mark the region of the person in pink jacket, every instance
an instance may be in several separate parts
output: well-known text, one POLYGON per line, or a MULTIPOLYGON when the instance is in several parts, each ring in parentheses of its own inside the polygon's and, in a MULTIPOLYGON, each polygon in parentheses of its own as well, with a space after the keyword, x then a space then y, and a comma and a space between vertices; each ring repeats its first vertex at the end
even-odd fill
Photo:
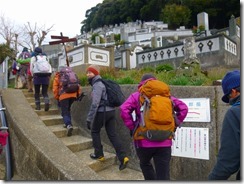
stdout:
MULTIPOLYGON (((172 139, 167 139, 163 141, 152 141, 144 139, 140 140, 134 140, 134 143, 136 150, 137 155, 140 161, 140 167, 144 176, 144 180, 170 180, 170 167, 171 153, 172 139), (151 162, 152 158, 154 163, 155 170, 151 162)), ((140 92, 136 91, 130 95, 127 99, 120 107, 120 115, 125 125, 130 131, 131 136, 133 137, 133 134, 140 121, 141 117, 140 112, 140 101, 139 103, 140 92), (134 119, 132 113, 134 112, 135 114, 134 119)), ((186 104, 180 100, 175 97, 171 96, 171 100, 173 101, 174 105, 174 109, 176 113, 176 120, 178 125, 180 126, 185 118, 188 112, 188 108, 186 104)), ((138 86, 138 90, 147 80, 156 79, 153 75, 149 74, 144 74, 138 86)))

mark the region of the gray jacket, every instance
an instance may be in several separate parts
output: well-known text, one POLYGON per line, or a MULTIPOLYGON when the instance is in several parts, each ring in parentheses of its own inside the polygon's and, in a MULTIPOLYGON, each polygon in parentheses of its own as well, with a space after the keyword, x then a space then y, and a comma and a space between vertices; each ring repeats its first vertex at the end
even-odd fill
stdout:
POLYGON ((92 80, 92 90, 91 95, 92 101, 87 117, 87 121, 91 122, 95 121, 94 120, 97 112, 111 111, 116 109, 114 107, 110 107, 108 106, 104 107, 103 102, 103 100, 107 100, 107 97, 105 85, 100 81, 96 81, 99 79, 101 79, 101 77, 100 75, 96 75, 92 80))

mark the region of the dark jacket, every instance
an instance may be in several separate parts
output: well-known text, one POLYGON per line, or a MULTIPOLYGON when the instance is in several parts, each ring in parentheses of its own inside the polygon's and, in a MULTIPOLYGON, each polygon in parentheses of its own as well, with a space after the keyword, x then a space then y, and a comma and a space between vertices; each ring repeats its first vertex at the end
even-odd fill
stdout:
MULTIPOLYGON (((217 157, 217 162, 214 167, 208 178, 210 180, 227 180, 230 176, 238 171, 239 171, 240 167, 240 96, 239 96, 230 101, 230 105, 232 105, 228 110, 225 115, 223 122, 221 135, 220 142, 221 146, 217 157)), ((237 178, 238 180, 239 175, 238 173, 237 178)))
POLYGON ((87 120, 89 122, 93 122, 95 118, 97 112, 111 111, 116 109, 114 107, 110 107, 108 106, 104 107, 104 105, 102 105, 104 101, 102 100, 107 100, 107 96, 106 89, 105 85, 100 81, 96 81, 102 78, 101 77, 100 75, 95 75, 97 76, 93 77, 92 82, 91 80, 92 90, 91 95, 92 101, 89 112, 88 111, 87 120))

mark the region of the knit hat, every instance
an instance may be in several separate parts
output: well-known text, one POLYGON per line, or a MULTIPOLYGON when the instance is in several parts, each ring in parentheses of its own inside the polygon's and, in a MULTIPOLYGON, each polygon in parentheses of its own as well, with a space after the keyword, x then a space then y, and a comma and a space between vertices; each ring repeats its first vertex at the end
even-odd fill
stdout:
POLYGON ((91 72, 95 75, 99 75, 100 71, 100 67, 97 65, 91 65, 87 68, 88 69, 86 70, 91 72))
POLYGON ((22 51, 23 52, 28 52, 28 48, 26 47, 24 47, 22 51))
POLYGON ((228 96, 231 92, 231 90, 236 88, 240 86, 240 71, 236 70, 234 71, 228 72, 224 77, 222 81, 222 88, 224 95, 222 98, 222 101, 226 103, 229 103, 229 99, 228 96))
POLYGON ((40 47, 36 47, 34 50, 34 52, 38 53, 42 53, 42 49, 40 47))
POLYGON ((149 74, 144 74, 141 79, 141 82, 146 80, 150 78, 156 79, 154 75, 153 77, 153 74, 151 74, 147 73, 149 74))

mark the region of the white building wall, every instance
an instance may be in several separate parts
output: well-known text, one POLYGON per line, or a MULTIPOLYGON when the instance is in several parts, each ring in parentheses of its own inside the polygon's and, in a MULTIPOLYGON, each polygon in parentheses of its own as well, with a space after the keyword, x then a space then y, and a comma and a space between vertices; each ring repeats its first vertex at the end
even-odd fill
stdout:
POLYGON ((88 48, 88 63, 90 64, 94 64, 104 66, 108 66, 109 68, 110 64, 110 58, 109 51, 107 51, 95 48, 89 47, 88 48))

